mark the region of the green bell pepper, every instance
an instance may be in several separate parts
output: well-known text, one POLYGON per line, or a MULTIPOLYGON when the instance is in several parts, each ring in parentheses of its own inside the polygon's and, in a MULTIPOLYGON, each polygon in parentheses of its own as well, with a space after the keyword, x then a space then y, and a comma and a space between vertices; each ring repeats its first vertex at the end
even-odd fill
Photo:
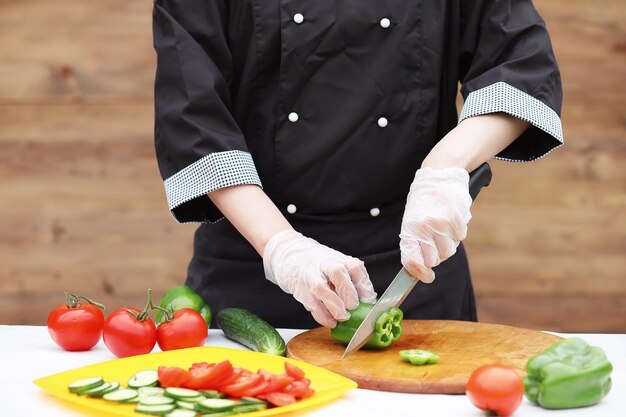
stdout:
MULTIPOLYGON (((198 294, 186 285, 181 285, 170 289, 164 294, 164 295, 160 302, 159 306, 166 309, 172 313, 183 308, 190 308, 199 312, 209 327, 211 321, 212 313, 210 308, 198 294)), ((162 311, 157 311, 155 315, 155 323, 158 325, 167 319, 162 311)))
POLYGON ((601 348, 589 346, 584 340, 573 338, 557 342, 544 351, 532 357, 526 364, 527 377, 523 378, 526 397, 532 402, 549 409, 558 409, 582 407, 592 405, 597 403, 609 393, 612 384, 610 376, 612 371, 612 366, 601 348))
MULTIPOLYGON (((366 348, 378 349, 387 347, 397 340, 402 335, 402 324, 403 314, 401 310, 395 306, 380 314, 375 323, 375 330, 364 346, 366 348)), ((350 318, 346 321, 338 322, 335 328, 331 329, 331 336, 336 340, 344 344, 348 344, 361 323, 375 304, 361 303, 355 309, 349 310, 350 314, 350 318)))
POLYGON ((414 365, 421 365, 432 364, 436 363, 440 360, 440 356, 432 352, 424 350, 416 349, 410 349, 408 350, 403 350, 399 351, 399 356, 405 361, 409 362, 414 365))

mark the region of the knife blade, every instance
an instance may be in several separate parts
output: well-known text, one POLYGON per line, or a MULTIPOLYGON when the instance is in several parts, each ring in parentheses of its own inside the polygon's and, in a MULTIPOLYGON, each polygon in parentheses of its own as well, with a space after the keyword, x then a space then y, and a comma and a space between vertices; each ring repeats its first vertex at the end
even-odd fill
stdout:
MULTIPOLYGON (((381 313, 392 307, 400 305, 406 298, 415 286, 419 280, 409 274, 403 266, 391 283, 372 309, 367 315, 354 334, 344 352, 342 359, 347 357, 353 352, 361 348, 367 341, 373 332, 376 319, 380 316, 381 313)), ((489 185, 491 181, 492 175, 491 169, 487 163, 484 163, 470 174, 469 187, 469 194, 474 201, 481 189, 489 185)))

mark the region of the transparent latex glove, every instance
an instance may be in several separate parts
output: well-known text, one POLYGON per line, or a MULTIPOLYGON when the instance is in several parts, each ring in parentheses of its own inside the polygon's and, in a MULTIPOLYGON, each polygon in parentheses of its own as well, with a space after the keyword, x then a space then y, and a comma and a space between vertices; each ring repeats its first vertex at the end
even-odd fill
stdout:
POLYGON ((409 192, 400 234, 401 262, 410 274, 429 284, 436 278, 432 268, 436 266, 453 255, 459 244, 467 235, 467 226, 471 218, 470 208, 472 201, 469 191, 469 175, 467 171, 461 168, 422 168, 417 171, 409 192))
POLYGON ((362 260, 345 255, 293 230, 286 230, 276 234, 268 241, 263 254, 263 261, 266 278, 277 285, 284 291, 294 296, 312 315, 317 322, 326 327, 334 327, 337 321, 347 320, 350 316, 347 309, 355 308, 359 301, 371 302, 377 297, 362 260))

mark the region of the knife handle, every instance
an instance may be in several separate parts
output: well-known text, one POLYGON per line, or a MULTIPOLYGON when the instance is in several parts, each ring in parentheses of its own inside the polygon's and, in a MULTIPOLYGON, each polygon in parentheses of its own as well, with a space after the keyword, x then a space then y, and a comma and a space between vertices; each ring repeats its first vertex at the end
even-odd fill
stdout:
POLYGON ((489 186, 492 178, 492 172, 488 163, 484 163, 476 169, 470 173, 469 186, 469 192, 472 200, 475 200, 482 188, 489 186))

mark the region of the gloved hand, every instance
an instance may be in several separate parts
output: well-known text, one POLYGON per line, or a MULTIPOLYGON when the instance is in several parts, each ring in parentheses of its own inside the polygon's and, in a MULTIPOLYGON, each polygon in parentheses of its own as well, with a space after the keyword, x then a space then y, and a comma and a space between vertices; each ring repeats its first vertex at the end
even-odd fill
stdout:
POLYGON ((424 282, 429 283, 436 278, 432 268, 436 266, 453 255, 459 244, 467 235, 467 225, 471 217, 470 208, 472 201, 469 191, 469 175, 467 171, 461 168, 422 168, 417 171, 409 192, 401 229, 400 237, 401 261, 409 273, 424 282))
POLYGON ((299 233, 293 230, 287 230, 278 233, 269 240, 264 250, 263 257, 264 268, 267 279, 276 284, 284 291, 292 295, 309 311, 317 322, 326 327, 334 327, 337 321, 347 320, 350 316, 346 310, 355 308, 360 301, 371 302, 377 297, 362 260, 345 255, 299 233))

